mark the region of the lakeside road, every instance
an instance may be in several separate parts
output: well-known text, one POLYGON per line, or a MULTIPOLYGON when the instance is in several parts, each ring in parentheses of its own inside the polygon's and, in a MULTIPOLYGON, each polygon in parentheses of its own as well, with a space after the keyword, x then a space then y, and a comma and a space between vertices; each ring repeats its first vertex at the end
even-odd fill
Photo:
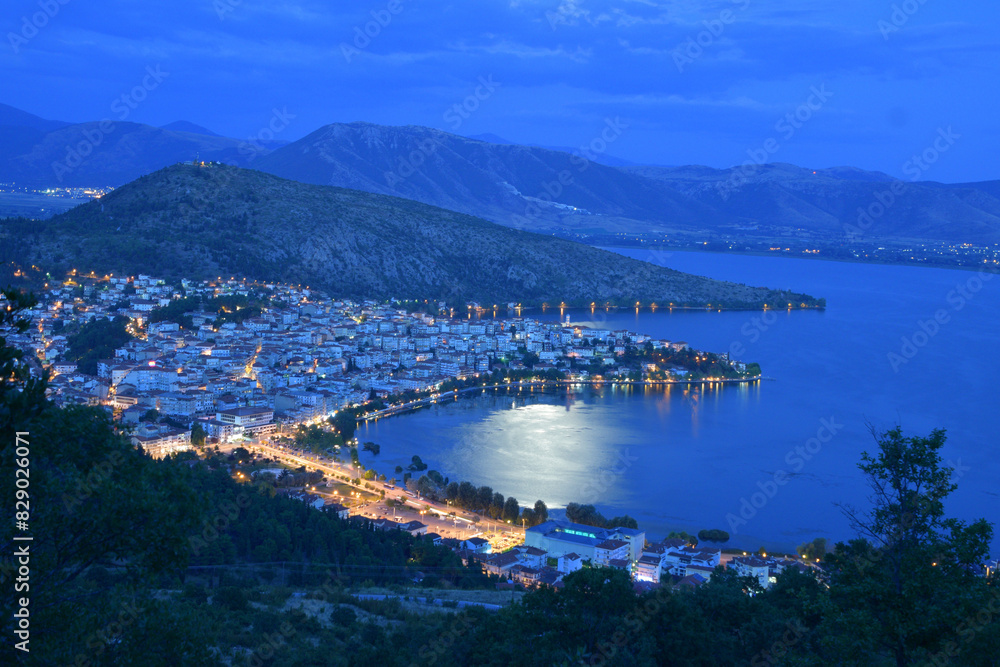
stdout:
MULTIPOLYGON (((360 485, 353 484, 353 466, 308 454, 300 453, 262 442, 247 443, 250 450, 268 454, 274 459, 311 468, 332 475, 345 475, 347 480, 337 478, 338 482, 370 494, 384 489, 386 499, 391 498, 403 504, 394 508, 387 507, 384 500, 376 500, 366 503, 358 503, 349 507, 350 515, 371 519, 388 518, 402 523, 416 520, 428 525, 428 532, 433 532, 443 537, 451 537, 464 540, 473 537, 483 537, 489 541, 496 551, 504 551, 525 541, 525 532, 523 528, 506 524, 502 521, 482 517, 476 513, 458 509, 438 502, 415 498, 406 491, 382 482, 367 480, 360 485), (373 488, 363 489, 366 482, 373 488)), ((725 567, 740 552, 723 551, 720 564, 725 567)), ((350 502, 342 496, 334 497, 327 493, 320 493, 321 496, 332 497, 337 501, 350 502)), ((243 445, 234 444, 220 448, 230 450, 243 445)))
MULTIPOLYGON (((221 445, 219 451, 231 451, 240 445, 288 464, 316 470, 335 478, 337 482, 359 491, 358 498, 354 499, 314 489, 313 493, 349 506, 350 515, 376 520, 386 518, 402 522, 419 521, 428 526, 426 531, 460 539, 483 536, 497 549, 502 550, 524 542, 525 528, 492 519, 439 502, 419 497, 402 488, 375 480, 363 480, 358 484, 353 483, 360 473, 352 464, 339 462, 323 456, 257 439, 246 442, 221 445), (384 492, 385 498, 361 502, 361 493, 377 494, 384 492), (388 498, 398 503, 394 508, 385 504, 388 498)), ((585 386, 629 386, 750 384, 771 378, 757 376, 750 378, 689 380, 563 380, 523 381, 456 389, 381 410, 359 418, 359 423, 406 413, 439 402, 457 398, 462 395, 511 388, 561 388, 585 386)))
MULTIPOLYGON (((225 449, 246 446, 249 450, 266 454, 277 460, 319 471, 331 476, 337 476, 337 481, 368 494, 384 491, 386 499, 356 504, 349 507, 351 516, 360 516, 371 519, 386 518, 404 521, 418 520, 428 526, 428 532, 435 532, 442 536, 463 539, 486 535, 490 541, 523 542, 524 532, 522 528, 491 519, 482 517, 478 514, 424 498, 416 497, 406 490, 375 480, 364 480, 358 485, 349 480, 357 478, 357 470, 351 465, 256 440, 244 444, 234 443, 225 449), (385 500, 390 498, 402 504, 393 509, 385 505, 385 500), (364 488, 365 483, 369 485, 369 489, 364 488)), ((347 498, 340 496, 335 499, 341 502, 350 502, 347 498)))
POLYGON ((470 387, 444 392, 403 404, 389 407, 357 418, 360 423, 404 413, 464 394, 481 391, 518 387, 563 387, 586 386, 648 386, 681 385, 751 384, 758 381, 772 379, 759 376, 748 378, 689 380, 571 380, 549 381, 527 381, 470 387))

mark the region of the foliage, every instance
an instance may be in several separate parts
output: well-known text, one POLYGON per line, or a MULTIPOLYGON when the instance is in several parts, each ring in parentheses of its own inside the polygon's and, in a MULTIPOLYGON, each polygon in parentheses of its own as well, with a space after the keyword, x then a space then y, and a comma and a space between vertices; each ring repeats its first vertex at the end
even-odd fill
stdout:
MULTIPOLYGON (((225 470, 190 464, 192 456, 153 460, 115 431, 109 415, 101 409, 76 406, 58 409, 44 398, 44 380, 31 379, 16 350, 0 343, 0 361, 6 370, 0 377, 0 425, 3 429, 0 447, 0 473, 14 480, 16 432, 25 433, 30 451, 30 527, 37 539, 31 544, 31 657, 39 664, 215 664, 209 646, 233 641, 223 618, 194 609, 206 603, 201 595, 164 597, 163 589, 181 589, 188 565, 209 566, 210 584, 227 587, 213 594, 213 605, 232 613, 248 613, 249 594, 228 581, 238 565, 279 561, 324 564, 321 569, 302 568, 284 573, 288 582, 319 583, 333 571, 340 581, 366 580, 391 582, 411 578, 410 568, 433 568, 439 580, 454 585, 488 585, 480 570, 463 567, 455 554, 399 531, 384 533, 353 525, 290 498, 271 497, 250 486, 238 485, 225 470)), ((32 301, 13 292, 6 297, 13 308, 0 310, 3 333, 24 328, 18 312, 32 301)), ((2 608, 16 608, 9 561, 3 561, 2 608)), ((13 553, 13 522, 8 521, 0 531, 4 553, 13 553)), ((14 648, 8 640, 0 650, 2 664, 15 664, 14 648)), ((13 637, 14 617, 9 613, 1 623, 7 637, 13 637)))
POLYGON ((345 442, 353 438, 357 427, 357 420, 359 415, 370 410, 376 410, 380 407, 376 405, 370 404, 367 407, 363 406, 352 408, 345 408, 340 410, 326 420, 342 438, 345 442))
POLYGON ((45 390, 47 385, 45 377, 33 377, 21 351, 7 344, 7 336, 13 333, 24 333, 30 324, 20 313, 36 305, 37 301, 33 295, 9 288, 2 291, 0 298, 0 426, 4 439, 4 448, 13 439, 13 435, 19 427, 41 411, 45 404, 45 390))
POLYGON ((338 448, 344 444, 344 439, 340 434, 324 429, 317 425, 300 425, 296 428, 294 439, 297 447, 310 450, 314 452, 322 452, 334 448, 338 448))
POLYGON ((122 347, 133 338, 126 329, 129 319, 123 316, 117 316, 113 320, 101 319, 95 319, 83 325, 78 332, 67 339, 68 348, 66 356, 70 361, 76 361, 81 372, 92 375, 97 375, 97 363, 99 359, 113 358, 115 349, 122 347))
POLYGON ((956 489, 951 468, 943 466, 940 451, 947 440, 944 430, 934 430, 926 437, 904 436, 900 427, 878 434, 873 432, 879 450, 873 454, 865 452, 859 465, 872 491, 873 508, 865 512, 849 506, 842 507, 860 536, 848 543, 838 543, 830 556, 831 602, 843 615, 831 615, 827 622, 833 637, 839 624, 849 619, 865 628, 865 632, 834 648, 858 653, 885 653, 899 666, 924 662, 960 639, 958 627, 989 603, 989 592, 981 575, 993 532, 984 518, 970 524, 944 516, 944 500, 956 489))
POLYGON ((248 295, 237 294, 223 295, 204 300, 204 307, 210 312, 216 313, 217 317, 213 322, 215 326, 220 326, 224 323, 229 322, 239 323, 262 314, 263 310, 270 305, 270 299, 265 294, 255 292, 248 295))
POLYGON ((723 530, 717 529, 704 529, 698 532, 698 540, 722 543, 727 542, 730 538, 729 533, 723 530))
POLYGON ((500 226, 478 218, 411 201, 358 191, 315 186, 281 179, 261 172, 222 165, 204 168, 176 164, 136 180, 97 200, 46 220, 4 221, 5 245, 24 249, 18 263, 51 267, 56 260, 123 275, 147 273, 170 278, 214 279, 221 275, 292 283, 333 290, 344 297, 422 299, 499 303, 515 300, 536 306, 544 302, 583 305, 596 301, 622 305, 668 300, 678 305, 713 305, 753 308, 769 303, 816 303, 811 297, 691 276, 575 242, 500 226))
POLYGON ((681 539, 692 546, 696 546, 699 542, 697 537, 688 533, 685 531, 672 531, 667 535, 668 539, 681 539))
MULTIPOLYGON (((194 465, 190 456, 153 461, 115 431, 106 412, 88 407, 55 408, 44 398, 44 379, 31 379, 17 352, 0 343, 0 474, 13 479, 15 431, 29 433, 31 465, 31 532, 38 536, 31 550, 31 659, 38 664, 210 665, 227 655, 226 664, 321 665, 501 664, 712 665, 995 665, 1000 651, 1000 602, 995 581, 979 576, 993 528, 983 520, 967 523, 944 517, 944 503, 955 488, 955 472, 942 465, 943 430, 924 437, 904 436, 899 428, 876 435, 878 452, 863 455, 860 467, 872 488, 873 507, 865 512, 845 507, 861 536, 834 548, 817 570, 786 569, 767 590, 730 570, 717 569, 710 581, 689 592, 666 586, 637 594, 626 571, 588 567, 565 577, 561 590, 543 587, 497 612, 456 608, 413 614, 398 600, 359 600, 347 587, 411 585, 419 570, 425 583, 448 589, 448 602, 461 598, 463 588, 492 586, 479 565, 463 566, 453 552, 401 531, 375 531, 363 520, 344 521, 298 501, 235 482, 217 459, 194 465), (316 600, 320 610, 313 616, 295 601, 316 600)), ((509 516, 517 500, 467 482, 448 482, 438 491, 450 500, 509 516)), ((3 334, 23 326, 17 311, 31 300, 12 293, 13 309, 0 312, 3 334)), ((16 608, 11 567, 3 563, 2 608, 16 608)), ((13 551, 13 523, 6 522, 0 535, 6 553, 13 551)), ((9 640, 0 649, 2 664, 15 664, 17 657, 9 640)), ((592 506, 574 506, 575 519, 600 517, 592 506)), ((428 473, 415 482, 437 486, 445 478, 428 473)), ((2 623, 6 636, 13 637, 13 616, 8 613, 2 623)), ((543 502, 528 509, 537 517, 548 513, 543 502)), ((814 555, 823 543, 815 540, 802 546, 814 555)))
POLYGON ((695 350, 689 347, 679 350, 670 347, 657 349, 647 341, 646 345, 639 347, 627 346, 625 352, 619 359, 622 364, 634 367, 647 364, 653 364, 660 370, 648 372, 649 378, 661 380, 671 379, 670 369, 681 369, 689 372, 689 378, 695 380, 708 377, 719 377, 733 379, 743 377, 753 377, 760 374, 759 363, 748 364, 746 370, 742 372, 735 369, 726 358, 714 353, 695 350))
POLYGON ((604 517, 594 506, 589 504, 582 505, 572 502, 567 505, 565 512, 567 520, 580 524, 603 528, 625 527, 634 529, 638 527, 637 521, 633 518, 627 515, 615 517, 609 520, 604 517))
POLYGON ((811 541, 798 546, 796 551, 801 556, 810 560, 822 559, 827 553, 827 539, 822 537, 818 537, 811 541))
MULTIPOLYGON (((33 390, 34 382, 3 378, 2 413, 13 418, 3 425, 2 474, 13 479, 15 437, 9 426, 26 433, 30 444, 30 479, 31 533, 46 538, 31 543, 31 610, 32 636, 47 639, 32 644, 32 655, 46 664, 70 664, 80 655, 103 656, 106 661, 125 662, 138 660, 136 633, 147 632, 147 622, 155 619, 164 623, 165 634, 178 642, 173 649, 175 657, 191 664, 204 664, 202 650, 180 640, 171 628, 185 625, 185 620, 144 593, 158 576, 178 571, 188 562, 187 537, 194 533, 204 507, 203 499, 193 494, 187 482, 190 469, 151 460, 113 430, 110 418, 103 410, 85 407, 55 408, 33 390), (112 644, 95 643, 93 637, 117 617, 122 618, 123 610, 129 610, 128 620, 112 644), (13 387, 26 388, 16 397, 13 387)), ((11 552, 13 523, 6 524, 0 537, 7 553, 11 552)), ((13 609, 14 586, 3 586, 3 608, 13 609)), ((193 626, 185 635, 196 640, 204 633, 193 626)), ((149 654, 148 664, 165 664, 157 654, 149 654)), ((146 647, 158 652, 165 647, 157 640, 146 647)), ((10 636, 9 620, 3 625, 10 636)))
POLYGON ((549 517, 548 509, 546 503, 539 499, 535 503, 532 509, 537 521, 542 524, 547 521, 549 517))
POLYGON ((168 305, 155 308, 149 313, 148 320, 151 323, 166 321, 175 322, 185 329, 189 329, 193 328, 193 322, 191 316, 184 314, 189 312, 198 310, 201 306, 201 300, 200 296, 195 296, 172 300, 168 305))

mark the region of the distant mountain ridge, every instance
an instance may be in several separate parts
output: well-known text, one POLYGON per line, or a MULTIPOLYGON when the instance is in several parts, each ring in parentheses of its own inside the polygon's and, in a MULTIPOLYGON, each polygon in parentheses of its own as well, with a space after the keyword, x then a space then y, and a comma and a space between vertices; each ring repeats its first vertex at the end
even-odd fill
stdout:
MULTIPOLYGON (((762 225, 844 237, 846 227, 857 224, 860 212, 878 208, 888 186, 897 180, 885 174, 848 167, 812 170, 778 162, 723 170, 706 167, 607 166, 572 154, 542 148, 481 141, 422 127, 387 127, 367 123, 331 124, 262 158, 256 166, 265 171, 304 182, 328 184, 399 196, 481 216, 504 225, 547 232, 662 233, 736 229, 762 225)), ((867 230, 871 235, 973 242, 1000 242, 1000 199, 996 182, 950 185, 931 182, 903 182, 902 192, 867 230)))
MULTIPOLYGON (((616 167, 629 166, 636 166, 636 163, 613 156, 606 153, 597 153, 589 152, 590 158, 599 163, 608 166, 616 167)), ((502 145, 519 145, 518 142, 509 140, 492 133, 483 133, 485 134, 467 135, 468 138, 480 141, 502 145)), ((572 148, 561 146, 556 146, 537 144, 522 144, 531 147, 536 147, 559 152, 563 152, 576 155, 584 155, 585 151, 581 148, 572 148)))
POLYGON ((751 167, 720 170, 703 167, 625 167, 623 171, 657 181, 711 208, 721 220, 727 220, 729 225, 752 224, 778 225, 834 235, 858 230, 871 236, 983 243, 1000 243, 1000 181, 965 184, 901 181, 886 174, 847 167, 808 169, 784 163, 770 163, 751 167))
POLYGON ((46 221, 0 220, 0 262, 34 263, 54 272, 71 268, 130 274, 141 272, 168 277, 212 278, 223 275, 310 285, 343 297, 441 299, 457 305, 472 300, 487 304, 606 304, 631 305, 635 303, 705 307, 760 308, 764 306, 818 305, 813 297, 700 278, 567 240, 510 229, 476 218, 403 199, 339 188, 309 185, 227 165, 199 166, 179 164, 140 178, 103 197, 46 221))
POLYGON ((218 137, 222 136, 204 127, 188 121, 180 120, 161 126, 161 129, 176 132, 184 132, 214 137, 218 137))
POLYGON ((548 231, 571 218, 589 225, 593 219, 584 217, 598 214, 615 223, 615 219, 696 226, 713 212, 689 197, 662 187, 657 181, 640 177, 571 154, 534 147, 487 143, 420 126, 388 127, 366 123, 332 124, 261 158, 255 167, 273 174, 305 182, 340 186, 383 194, 391 194, 474 215, 517 228, 548 231))
MULTIPOLYGON (((476 216, 508 226, 545 233, 606 236, 631 235, 722 234, 736 239, 758 228, 771 237, 805 235, 844 243, 859 228, 868 239, 929 240, 956 243, 1000 243, 1000 181, 958 184, 900 181, 882 173, 847 167, 810 169, 779 163, 720 169, 698 166, 673 167, 601 164, 613 161, 609 156, 513 144, 494 134, 470 138, 420 126, 390 127, 361 122, 329 124, 294 142, 244 140, 215 136, 211 131, 184 120, 160 128, 129 122, 67 123, 47 120, 0 104, 0 180, 37 187, 120 185, 176 162, 197 159, 253 167, 284 178, 396 196, 476 216)), ((616 136, 611 120, 604 134, 616 136)))
POLYGON ((19 127, 28 128, 44 132, 55 130, 71 124, 67 122, 55 120, 48 120, 5 104, 0 103, 0 127, 19 127))
POLYGON ((46 120, 6 105, 0 105, 0 180, 30 187, 118 186, 179 161, 203 160, 245 165, 272 149, 270 145, 252 145, 245 141, 219 136, 209 130, 186 121, 171 123, 163 128, 115 119, 78 123, 46 120))

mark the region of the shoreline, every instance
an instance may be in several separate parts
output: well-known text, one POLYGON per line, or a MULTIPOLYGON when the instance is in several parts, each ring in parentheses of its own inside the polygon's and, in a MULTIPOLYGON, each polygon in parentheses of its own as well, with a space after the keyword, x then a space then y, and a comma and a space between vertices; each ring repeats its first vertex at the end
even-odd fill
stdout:
MULTIPOLYGON (((737 255, 808 260, 834 262, 853 264, 910 267, 930 269, 958 270, 967 271, 986 271, 990 273, 1000 273, 1000 269, 988 269, 977 266, 969 266, 946 264, 931 264, 919 262, 896 262, 892 261, 825 257, 803 253, 795 254, 780 252, 748 251, 711 249, 699 249, 695 247, 685 247, 650 245, 629 245, 625 246, 615 245, 596 245, 592 247, 605 249, 638 250, 653 250, 675 252, 700 253, 711 253, 723 255, 737 255)), ((801 310, 810 309, 814 307, 795 308, 801 310)))
POLYGON ((577 386, 653 386, 676 385, 699 385, 732 384, 736 385, 749 384, 774 379, 761 376, 750 378, 738 378, 711 380, 600 380, 567 380, 553 381, 545 380, 478 386, 452 390, 400 406, 391 407, 357 419, 359 424, 388 417, 401 415, 453 398, 457 400, 464 394, 480 391, 527 387, 546 387, 563 388, 577 386))
MULTIPOLYGON (((588 386, 595 387, 605 385, 616 386, 710 385, 715 384, 750 385, 764 381, 777 381, 773 377, 757 376, 753 378, 744 378, 721 380, 696 380, 642 381, 626 380, 615 382, 586 380, 576 381, 535 381, 497 385, 470 387, 442 393, 434 399, 424 399, 418 404, 411 404, 383 411, 358 420, 359 426, 382 419, 409 414, 438 403, 455 402, 464 397, 473 398, 488 390, 494 392, 502 389, 514 387, 520 388, 567 389, 574 387, 588 386)), ((725 543, 716 545, 723 551, 737 554, 745 552, 751 553, 762 546, 769 552, 793 554, 798 544, 794 541, 770 539, 747 534, 737 536, 725 543)), ((698 530, 697 526, 677 524, 672 524, 665 527, 652 528, 649 534, 665 538, 671 530, 680 530, 691 531, 698 530)), ((559 506, 550 506, 550 517, 564 517, 565 507, 559 506)), ((490 484, 491 480, 485 480, 483 484, 490 484)))

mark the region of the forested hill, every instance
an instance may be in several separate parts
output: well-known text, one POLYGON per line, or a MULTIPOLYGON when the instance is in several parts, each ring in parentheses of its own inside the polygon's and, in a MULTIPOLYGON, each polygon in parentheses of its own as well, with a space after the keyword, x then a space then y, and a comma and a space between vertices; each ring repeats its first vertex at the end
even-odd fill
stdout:
POLYGON ((59 270, 74 268, 116 273, 211 278, 223 275, 287 282, 325 289, 343 297, 444 299, 453 302, 472 300, 484 303, 617 304, 649 303, 740 308, 818 304, 817 300, 801 294, 745 286, 693 276, 565 240, 506 228, 474 217, 399 198, 327 186, 308 185, 233 166, 177 164, 141 178, 105 196, 46 221, 8 220, 0 223, 5 262, 36 263, 56 275, 59 270))

